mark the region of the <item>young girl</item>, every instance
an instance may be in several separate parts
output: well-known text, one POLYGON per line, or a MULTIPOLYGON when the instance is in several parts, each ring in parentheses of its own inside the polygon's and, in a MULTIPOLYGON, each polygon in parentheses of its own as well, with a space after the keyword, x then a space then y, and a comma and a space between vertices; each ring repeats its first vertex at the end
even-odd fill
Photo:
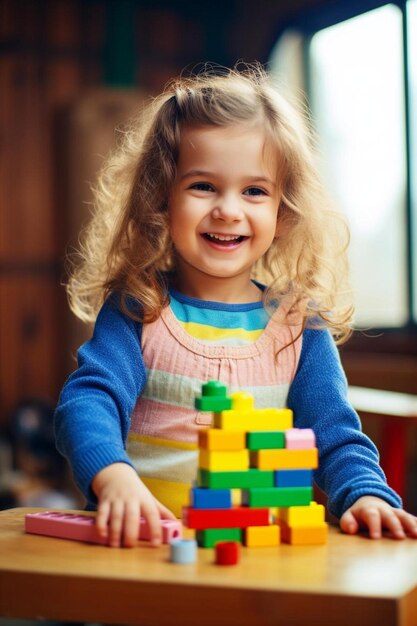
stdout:
POLYGON ((139 514, 148 519, 154 544, 160 543, 160 519, 179 515, 197 471, 197 431, 210 425, 208 415, 192 408, 204 382, 216 378, 231 389, 252 392, 257 407, 287 406, 294 410, 295 426, 314 429, 321 461, 314 480, 328 495, 329 508, 345 532, 356 533, 364 525, 375 539, 385 527, 397 538, 417 535, 417 519, 402 510, 399 497, 387 486, 374 445, 361 431, 358 417, 346 399, 346 383, 333 338, 341 343, 349 337, 352 312, 346 278, 347 233, 340 217, 330 209, 314 169, 311 142, 302 119, 277 92, 259 66, 240 72, 207 73, 174 82, 148 107, 102 172, 96 193, 96 212, 86 233, 80 263, 68 284, 72 309, 82 320, 96 320, 93 338, 79 350, 79 366, 64 387, 56 413, 57 448, 70 460, 76 480, 92 508, 97 508, 97 528, 114 546, 135 544, 139 514))

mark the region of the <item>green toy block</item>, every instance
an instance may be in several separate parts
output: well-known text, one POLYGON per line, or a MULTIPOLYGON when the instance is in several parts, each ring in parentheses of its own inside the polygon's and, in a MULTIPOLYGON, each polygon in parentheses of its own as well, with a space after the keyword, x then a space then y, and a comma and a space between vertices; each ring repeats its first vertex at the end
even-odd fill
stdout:
POLYGON ((212 380, 202 385, 202 395, 204 396, 227 397, 227 386, 222 383, 216 380, 212 380))
POLYGON ((246 447, 250 450, 273 449, 285 448, 285 435, 284 431, 275 431, 271 432, 265 431, 261 431, 257 432, 247 432, 246 441, 246 447))
POLYGON ((215 412, 219 412, 230 409, 232 405, 232 399, 225 396, 203 396, 195 399, 195 408, 200 411, 215 412))
POLYGON ((211 489, 222 488, 250 489, 256 487, 272 488, 274 485, 274 471, 251 469, 244 471, 236 471, 214 472, 199 468, 198 476, 198 485, 202 487, 206 487, 211 489))
POLYGON ((221 528, 219 529, 208 529, 196 531, 196 539, 199 547, 208 548, 213 548, 218 541, 234 541, 242 543, 242 529, 238 528, 221 528))
POLYGON ((309 505, 313 498, 313 491, 311 487, 286 487, 278 488, 250 488, 242 492, 242 503, 251 507, 279 507, 300 506, 309 505))

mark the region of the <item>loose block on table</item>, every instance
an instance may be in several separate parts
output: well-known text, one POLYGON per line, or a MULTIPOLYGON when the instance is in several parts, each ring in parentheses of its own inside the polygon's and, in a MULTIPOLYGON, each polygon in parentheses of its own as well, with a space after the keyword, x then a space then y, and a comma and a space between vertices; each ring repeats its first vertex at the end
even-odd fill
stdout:
POLYGON ((281 538, 282 542, 294 545, 308 545, 323 544, 327 542, 328 532, 328 527, 326 523, 312 527, 302 526, 297 526, 291 527, 281 520, 279 524, 281 531, 281 538))
MULTIPOLYGON (((109 539, 98 534, 95 524, 95 516, 80 515, 78 514, 47 511, 43 512, 26 514, 25 519, 25 532, 29 533, 49 536, 53 537, 107 545, 109 539)), ((162 538, 163 543, 168 543, 174 539, 178 539, 182 537, 182 526, 180 521, 172 520, 161 520, 162 538)), ((138 528, 138 539, 145 540, 149 540, 150 536, 149 529, 147 522, 144 518, 141 518, 138 528)))

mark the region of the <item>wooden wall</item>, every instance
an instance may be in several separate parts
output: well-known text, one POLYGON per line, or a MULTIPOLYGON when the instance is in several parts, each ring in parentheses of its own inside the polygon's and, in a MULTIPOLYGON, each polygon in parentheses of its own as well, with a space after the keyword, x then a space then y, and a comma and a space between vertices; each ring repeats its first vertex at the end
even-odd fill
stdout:
MULTIPOLYGON (((70 323, 62 282, 64 278, 64 256, 68 243, 74 241, 74 228, 88 215, 89 183, 105 149, 112 142, 112 128, 144 95, 159 92, 166 81, 185 67, 207 60, 232 66, 238 59, 266 61, 280 28, 292 14, 309 5, 325 4, 325 0, 294 0, 290 3, 266 0, 236 0, 203 2, 172 0, 135 1, 127 0, 0 0, 0 404, 0 429, 7 424, 11 412, 18 402, 28 397, 43 397, 55 402, 63 382, 73 366, 72 358, 79 328, 70 323), (95 125, 83 127, 82 112, 96 110, 95 125)), ((372 384, 371 369, 379 366, 374 382, 383 374, 386 385, 405 391, 417 391, 417 361, 410 351, 398 352, 394 367, 389 363, 391 354, 365 361, 360 346, 357 351, 344 351, 343 356, 355 384, 372 384)))

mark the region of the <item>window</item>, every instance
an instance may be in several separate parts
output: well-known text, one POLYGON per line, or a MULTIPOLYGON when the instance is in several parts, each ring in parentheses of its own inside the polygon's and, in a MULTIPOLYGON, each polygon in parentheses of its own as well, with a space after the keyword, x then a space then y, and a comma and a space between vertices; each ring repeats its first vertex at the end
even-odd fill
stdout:
MULTIPOLYGON (((366 1, 353 15, 319 12, 287 30, 280 39, 271 58, 271 67, 292 90, 305 87, 319 140, 322 157, 323 176, 339 207, 346 213, 351 229, 351 261, 353 285, 357 309, 356 324, 358 328, 416 329, 417 313, 417 186, 416 177, 410 176, 417 166, 417 119, 413 116, 417 110, 417 0, 406 2, 386 3, 366 11, 366 1), (299 79, 302 66, 304 80, 299 79)), ((339 11, 350 10, 345 6, 358 4, 339 2, 339 11)))

